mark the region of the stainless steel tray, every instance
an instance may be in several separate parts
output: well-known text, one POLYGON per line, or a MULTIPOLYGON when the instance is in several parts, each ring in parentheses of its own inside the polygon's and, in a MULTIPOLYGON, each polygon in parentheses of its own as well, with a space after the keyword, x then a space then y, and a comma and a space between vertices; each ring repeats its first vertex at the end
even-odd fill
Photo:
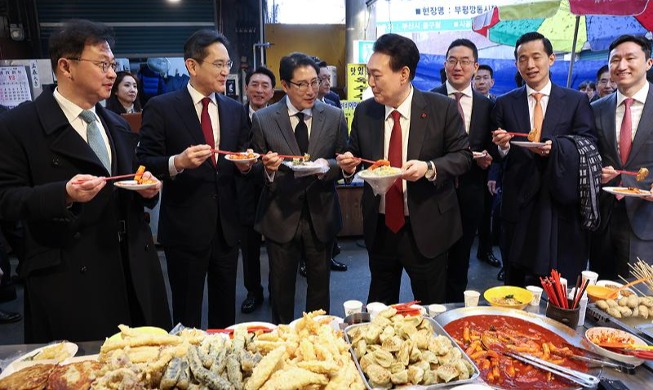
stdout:
MULTIPOLYGON (((458 385, 476 382, 478 377, 480 376, 480 372, 475 364, 464 352, 445 330, 443 329, 441 325, 429 317, 424 317, 431 325, 436 335, 442 335, 448 338, 452 343, 452 345, 462 353, 462 357, 472 365, 474 371, 470 378, 463 380, 456 380, 446 383, 441 383, 429 385, 415 385, 401 386, 402 389, 435 389, 445 387, 450 387, 454 385, 458 385)), ((346 327, 344 333, 346 341, 350 344, 350 352, 367 389, 371 390, 376 388, 371 387, 360 365, 357 357, 351 345, 351 341, 349 337, 348 331, 356 327, 366 326, 370 323, 362 323, 360 324, 356 324, 346 327)))

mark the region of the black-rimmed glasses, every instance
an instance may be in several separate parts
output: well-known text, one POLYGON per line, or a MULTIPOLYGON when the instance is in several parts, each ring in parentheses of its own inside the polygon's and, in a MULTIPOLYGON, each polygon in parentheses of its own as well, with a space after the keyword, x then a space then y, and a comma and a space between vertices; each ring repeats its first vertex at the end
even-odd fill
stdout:
POLYGON ((321 83, 322 81, 318 79, 314 79, 309 82, 303 81, 302 81, 298 83, 291 81, 287 81, 291 84, 297 87, 297 88, 300 92, 304 92, 308 90, 309 87, 313 89, 317 89, 321 83))
POLYGON ((117 70, 118 64, 117 62, 109 62, 97 60, 93 60, 80 58, 66 58, 69 60, 90 62, 97 66, 101 68, 104 73, 107 73, 109 68, 111 68, 114 72, 117 70))

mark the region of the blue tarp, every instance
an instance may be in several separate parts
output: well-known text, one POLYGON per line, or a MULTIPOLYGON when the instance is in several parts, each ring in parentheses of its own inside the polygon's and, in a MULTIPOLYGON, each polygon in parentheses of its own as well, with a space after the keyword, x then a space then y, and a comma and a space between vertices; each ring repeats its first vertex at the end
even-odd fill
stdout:
MULTIPOLYGON (((442 69, 445 61, 445 56, 441 55, 421 54, 421 58, 417 68, 414 84, 419 90, 429 90, 440 85, 440 69, 442 69)), ((487 59, 479 58, 479 64, 489 65, 494 71, 495 83, 491 92, 498 96, 507 92, 515 88, 516 86, 514 77, 517 70, 514 60, 498 59, 487 59)), ((596 81, 596 73, 600 67, 607 64, 607 58, 604 60, 582 60, 575 62, 573 69, 572 88, 576 89, 580 83, 587 80, 596 81)), ((570 62, 557 59, 551 69, 552 81, 559 86, 566 86, 569 67, 570 62)))

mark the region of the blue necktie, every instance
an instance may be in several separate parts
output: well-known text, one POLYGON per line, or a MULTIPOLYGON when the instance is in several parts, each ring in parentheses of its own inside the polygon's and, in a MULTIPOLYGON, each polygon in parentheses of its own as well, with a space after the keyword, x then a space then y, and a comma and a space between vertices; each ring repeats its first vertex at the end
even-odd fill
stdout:
POLYGON ((80 113, 79 117, 83 119, 87 124, 87 141, 92 150, 93 150, 103 165, 107 170, 107 172, 111 173, 111 165, 107 149, 101 134, 102 131, 98 125, 96 116, 91 110, 85 110, 80 113))

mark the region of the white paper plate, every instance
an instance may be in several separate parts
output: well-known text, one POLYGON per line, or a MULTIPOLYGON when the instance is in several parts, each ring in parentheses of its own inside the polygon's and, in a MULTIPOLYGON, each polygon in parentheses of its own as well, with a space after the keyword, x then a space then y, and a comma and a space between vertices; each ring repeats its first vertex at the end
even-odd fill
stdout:
POLYGON ((649 196, 653 195, 650 191, 639 189, 638 190, 642 192, 640 193, 631 193, 621 192, 621 191, 629 189, 626 187, 603 187, 603 190, 612 194, 616 195, 620 195, 630 197, 642 197, 649 196))
POLYGON ((114 182, 114 185, 120 188, 128 190, 141 190, 149 188, 156 186, 157 183, 142 184, 138 184, 135 180, 126 180, 122 181, 114 182))
POLYGON ((476 159, 482 158, 486 156, 487 154, 487 152, 481 152, 473 151, 472 154, 473 154, 473 158, 476 159))
POLYGON ((237 324, 232 325, 226 328, 227 329, 234 329, 245 327, 245 328, 254 327, 265 327, 271 329, 276 329, 277 325, 271 323, 265 322, 251 321, 253 322, 245 322, 237 324))
POLYGON ((322 169, 323 166, 313 161, 310 161, 304 162, 300 164, 294 164, 293 162, 287 161, 283 163, 294 171, 305 171, 318 170, 322 169))
POLYGON ((595 351, 599 354, 606 357, 626 363, 632 364, 636 366, 641 365, 644 361, 634 356, 618 353, 601 347, 594 343, 591 339, 593 335, 603 334, 613 334, 618 337, 625 338, 629 338, 633 340, 635 345, 647 345, 643 340, 629 333, 618 329, 606 327, 595 327, 588 329, 585 333, 585 337, 595 351))
POLYGON ((239 158, 233 158, 231 157, 235 155, 229 154, 230 155, 225 155, 225 159, 229 161, 236 162, 245 162, 256 161, 260 156, 261 155, 257 153, 253 153, 254 157, 245 159, 239 158))
POLYGON ((527 148, 544 146, 547 144, 543 142, 518 141, 510 141, 510 143, 515 145, 518 146, 527 148))
POLYGON ((70 358, 74 356, 77 352, 78 348, 76 344, 69 342, 62 342, 66 357, 58 361, 53 359, 33 360, 35 356, 44 350, 60 343, 54 343, 33 350, 24 354, 11 362, 0 375, 1 379, 15 372, 27 367, 37 364, 55 364, 70 358))

